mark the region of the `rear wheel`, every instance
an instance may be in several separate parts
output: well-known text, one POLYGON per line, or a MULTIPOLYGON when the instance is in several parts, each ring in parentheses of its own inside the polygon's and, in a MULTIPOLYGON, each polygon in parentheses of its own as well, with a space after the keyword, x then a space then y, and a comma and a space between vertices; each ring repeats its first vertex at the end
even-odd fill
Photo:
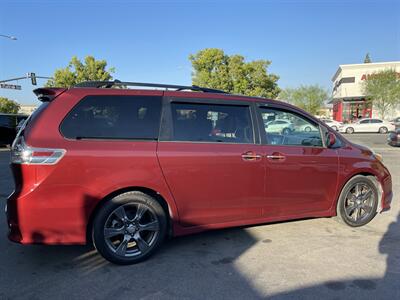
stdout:
POLYGON ((338 130, 337 126, 333 125, 331 128, 336 131, 338 131, 338 130))
POLYGON ((97 214, 94 219, 93 226, 93 241, 96 248, 103 257, 111 262, 118 264, 131 264, 139 262, 147 258, 156 251, 161 244, 166 234, 167 221, 165 212, 159 203, 154 199, 148 195, 138 191, 134 191, 121 194, 106 202, 102 208, 97 214))
POLYGON ((312 130, 310 126, 308 126, 304 128, 304 131, 307 132, 311 132, 311 130, 312 130))
POLYGON ((384 134, 386 134, 388 132, 388 128, 386 127, 382 127, 379 129, 379 133, 384 134))
POLYGON ((289 135, 291 133, 291 129, 289 128, 285 128, 282 130, 282 134, 285 135, 289 135))
POLYGON ((365 225, 371 221, 375 217, 379 199, 376 179, 371 176, 367 176, 357 175, 348 181, 342 191, 337 206, 337 218, 352 227, 357 227, 365 225))
POLYGON ((346 129, 346 133, 350 134, 354 133, 354 128, 353 127, 349 127, 347 128, 346 129))

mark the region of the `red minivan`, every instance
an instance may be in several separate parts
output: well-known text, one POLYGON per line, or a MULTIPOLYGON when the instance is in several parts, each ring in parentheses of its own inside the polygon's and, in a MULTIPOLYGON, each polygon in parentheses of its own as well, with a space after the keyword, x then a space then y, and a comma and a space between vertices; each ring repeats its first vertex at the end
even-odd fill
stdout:
POLYGON ((84 82, 70 89, 40 88, 34 92, 43 103, 25 123, 12 146, 11 165, 16 185, 15 190, 8 198, 6 208, 10 240, 24 244, 82 244, 92 242, 103 257, 114 263, 129 264, 144 260, 159 247, 166 236, 178 236, 205 230, 302 218, 335 216, 346 224, 355 227, 367 224, 377 213, 389 209, 392 197, 391 177, 380 156, 367 148, 353 144, 314 117, 300 109, 280 101, 235 95, 202 87, 116 82, 84 82), (140 89, 130 89, 137 85, 140 89))

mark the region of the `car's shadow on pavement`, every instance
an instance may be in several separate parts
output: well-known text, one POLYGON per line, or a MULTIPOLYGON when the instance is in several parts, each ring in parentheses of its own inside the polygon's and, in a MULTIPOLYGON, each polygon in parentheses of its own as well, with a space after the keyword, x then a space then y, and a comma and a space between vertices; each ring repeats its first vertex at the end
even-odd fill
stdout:
POLYGON ((236 299, 245 297, 253 299, 262 297, 251 286, 246 278, 235 268, 235 260, 257 242, 244 228, 237 228, 214 231, 167 240, 161 249, 153 256, 146 261, 135 265, 127 266, 117 266, 107 262, 92 247, 84 246, 52 246, 30 245, 23 246, 2 240, 3 249, 7 248, 7 253, 1 253, 2 261, 15 262, 1 266, 2 271, 0 277, 2 285, 13 285, 12 289, 0 291, 0 298, 48 298, 61 297, 80 298, 87 293, 88 298, 105 298, 114 297, 132 299, 148 298, 153 299, 196 299, 228 297, 236 299), (5 277, 6 272, 20 278, 16 281, 5 277))
MULTIPOLYGON (((353 278, 350 280, 329 281, 322 284, 289 291, 269 296, 268 298, 279 299, 356 299, 370 299, 374 298, 381 299, 400 299, 400 250, 398 247, 400 240, 400 213, 395 221, 391 223, 379 244, 379 252, 384 255, 387 255, 386 262, 386 270, 383 278, 353 278)), ((364 254, 360 252, 360 257, 364 254)), ((354 261, 354 266, 358 262, 354 261)), ((347 267, 352 268, 352 264, 347 267)))
MULTIPOLYGON (((301 299, 346 298, 356 299, 378 297, 383 298, 400 299, 400 254, 397 246, 400 240, 400 214, 397 220, 391 223, 379 244, 379 253, 387 255, 387 268, 383 278, 353 278, 346 280, 328 281, 317 285, 286 291, 276 294, 261 294, 236 264, 236 260, 259 241, 247 232, 246 228, 238 228, 212 231, 185 237, 175 238, 166 242, 159 252, 145 262, 129 266, 116 266, 105 261, 91 246, 47 246, 33 245, 24 247, 2 240, 1 244, 8 249, 0 255, 7 256, 6 261, 17 263, 13 265, 7 263, 1 266, 2 271, 0 277, 10 275, 19 277, 14 283, 14 289, 0 291, 0 298, 79 298, 84 295, 93 298, 106 298, 113 297, 135 299, 169 299, 178 298, 193 299, 216 298, 251 299, 266 298, 301 299)), ((2 286, 6 280, 10 285, 10 277, 4 281, 2 277, 2 286)), ((268 260, 267 255, 261 259, 268 260)))

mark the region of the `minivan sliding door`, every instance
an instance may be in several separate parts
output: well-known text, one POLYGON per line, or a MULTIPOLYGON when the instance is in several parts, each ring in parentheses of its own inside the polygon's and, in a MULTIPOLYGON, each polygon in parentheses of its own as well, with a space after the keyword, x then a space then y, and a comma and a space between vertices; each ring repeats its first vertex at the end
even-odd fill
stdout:
POLYGON ((163 127, 157 153, 164 175, 174 197, 179 211, 180 221, 183 226, 199 226, 238 221, 259 216, 260 212, 259 208, 253 205, 264 198, 265 165, 260 154, 261 145, 257 143, 256 133, 254 127, 254 111, 249 102, 230 101, 226 100, 200 99, 169 98, 163 113, 163 127))

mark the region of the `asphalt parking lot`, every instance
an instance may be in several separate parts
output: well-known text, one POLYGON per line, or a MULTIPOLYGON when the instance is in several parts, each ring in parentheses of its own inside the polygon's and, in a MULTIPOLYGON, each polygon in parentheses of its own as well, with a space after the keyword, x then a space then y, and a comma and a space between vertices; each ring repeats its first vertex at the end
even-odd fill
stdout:
MULTIPOLYGON (((386 135, 370 134, 347 135, 352 141, 369 146, 382 155, 393 177, 394 199, 391 211, 378 215, 368 226, 355 229, 337 223, 334 219, 325 218, 276 223, 267 225, 214 231, 170 240, 157 254, 145 262, 130 266, 115 266, 104 261, 91 247, 77 246, 23 246, 9 242, 6 237, 7 228, 4 214, 0 212, 0 299, 153 299, 256 299, 261 298, 306 299, 359 299, 363 298, 400 299, 400 197, 400 149, 386 145, 386 135)), ((0 201, 3 208, 7 196, 14 187, 8 167, 9 151, 1 150, 0 155, 0 201)))

